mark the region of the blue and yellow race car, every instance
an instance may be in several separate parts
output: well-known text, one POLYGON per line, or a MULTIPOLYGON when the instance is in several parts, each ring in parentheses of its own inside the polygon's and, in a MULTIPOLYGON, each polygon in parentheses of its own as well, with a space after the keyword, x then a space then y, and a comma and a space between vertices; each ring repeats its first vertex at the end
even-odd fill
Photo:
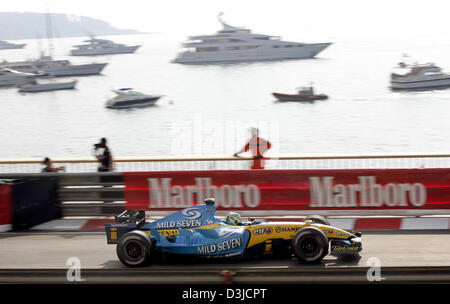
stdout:
POLYGON ((145 210, 128 210, 117 216, 114 224, 105 224, 106 235, 108 244, 116 244, 117 255, 121 262, 130 267, 142 266, 152 261, 158 253, 207 257, 258 257, 268 254, 287 253, 294 256, 303 263, 319 263, 327 254, 338 255, 358 255, 362 248, 360 233, 351 233, 331 226, 325 218, 318 216, 307 217, 300 222, 271 222, 251 219, 244 223, 238 214, 232 213, 224 220, 215 216, 216 208, 214 199, 205 199, 205 204, 189 207, 153 222, 145 222, 145 210))

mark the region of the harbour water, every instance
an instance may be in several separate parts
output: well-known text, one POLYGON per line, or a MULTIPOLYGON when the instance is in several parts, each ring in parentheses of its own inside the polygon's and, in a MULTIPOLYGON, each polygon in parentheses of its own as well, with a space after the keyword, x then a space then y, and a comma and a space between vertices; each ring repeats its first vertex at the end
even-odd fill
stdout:
MULTIPOLYGON (((61 91, 32 94, 19 94, 16 88, 0 88, 1 135, 0 158, 42 157, 83 157, 91 155, 92 145, 102 137, 108 138, 114 156, 225 155, 231 155, 244 144, 250 126, 260 124, 262 135, 274 143, 273 152, 284 154, 367 153, 407 153, 450 152, 450 135, 448 114, 450 110, 450 89, 421 92, 393 92, 389 90, 389 75, 403 53, 408 53, 420 62, 433 62, 450 73, 450 40, 435 36, 427 36, 420 40, 413 37, 377 39, 338 39, 315 59, 214 65, 183 65, 171 63, 185 37, 165 34, 111 36, 107 38, 120 43, 144 45, 134 54, 87 57, 68 57, 71 46, 82 42, 85 37, 54 39, 54 58, 59 59, 69 58, 72 62, 109 62, 100 76, 79 77, 76 90, 61 91), (156 106, 131 110, 111 110, 104 107, 107 100, 115 95, 110 90, 129 86, 144 93, 165 95, 156 106), (313 82, 317 92, 329 95, 328 100, 311 103, 276 103, 271 92, 294 93, 296 88, 313 82), (226 136, 227 129, 235 127, 237 136, 226 136)), ((47 44, 36 40, 22 40, 28 44, 24 50, 0 51, 0 60, 15 61, 37 56, 39 47, 47 44)), ((61 82, 73 78, 60 78, 61 82)))

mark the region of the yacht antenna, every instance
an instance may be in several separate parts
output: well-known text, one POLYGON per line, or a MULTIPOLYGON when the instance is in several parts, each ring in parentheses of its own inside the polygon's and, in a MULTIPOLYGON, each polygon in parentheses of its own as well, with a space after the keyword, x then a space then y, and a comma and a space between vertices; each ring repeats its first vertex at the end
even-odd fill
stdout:
POLYGON ((95 39, 95 37, 94 33, 88 31, 84 29, 83 32, 91 39, 95 39))
POLYGON ((222 12, 220 12, 217 17, 219 22, 223 24, 224 23, 223 18, 224 13, 222 12))
POLYGON ((48 3, 47 2, 45 6, 46 10, 46 19, 47 35, 49 51, 49 56, 52 57, 53 53, 53 45, 52 41, 53 37, 52 28, 52 22, 51 17, 49 11, 48 3))

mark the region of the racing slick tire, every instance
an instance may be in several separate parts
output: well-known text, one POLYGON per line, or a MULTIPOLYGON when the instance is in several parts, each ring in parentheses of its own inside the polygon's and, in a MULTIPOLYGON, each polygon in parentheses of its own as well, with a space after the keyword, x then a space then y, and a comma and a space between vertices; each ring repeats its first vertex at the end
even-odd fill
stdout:
POLYGON ((328 254, 329 250, 329 243, 328 239, 323 231, 317 228, 313 227, 306 227, 299 230, 295 235, 292 240, 291 244, 293 251, 295 257, 300 261, 304 263, 318 263, 328 254))
POLYGON ((122 263, 128 266, 133 267, 137 267, 142 266, 148 263, 149 261, 152 250, 152 243, 149 237, 145 232, 139 230, 135 230, 127 233, 120 237, 117 243, 116 252, 119 259, 122 263))
POLYGON ((314 223, 321 224, 325 225, 330 226, 330 225, 329 221, 325 218, 319 215, 311 215, 313 216, 308 216, 301 220, 304 222, 308 222, 309 221, 314 223))

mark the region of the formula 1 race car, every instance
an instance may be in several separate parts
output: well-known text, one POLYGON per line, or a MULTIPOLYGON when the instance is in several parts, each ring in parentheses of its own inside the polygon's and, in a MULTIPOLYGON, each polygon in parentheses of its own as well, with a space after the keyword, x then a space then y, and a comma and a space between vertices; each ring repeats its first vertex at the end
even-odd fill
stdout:
POLYGON ((329 253, 333 255, 358 255, 362 248, 360 232, 353 234, 331 226, 325 218, 318 216, 307 217, 300 222, 271 222, 253 219, 236 225, 230 225, 220 218, 215 217, 216 208, 214 199, 206 199, 205 204, 189 207, 153 222, 145 222, 145 210, 128 210, 117 216, 114 224, 105 224, 108 244, 117 244, 116 251, 121 262, 130 267, 142 266, 153 260, 157 253, 200 256, 205 257, 254 257, 282 252, 293 253, 296 258, 303 263, 318 263, 329 253))

